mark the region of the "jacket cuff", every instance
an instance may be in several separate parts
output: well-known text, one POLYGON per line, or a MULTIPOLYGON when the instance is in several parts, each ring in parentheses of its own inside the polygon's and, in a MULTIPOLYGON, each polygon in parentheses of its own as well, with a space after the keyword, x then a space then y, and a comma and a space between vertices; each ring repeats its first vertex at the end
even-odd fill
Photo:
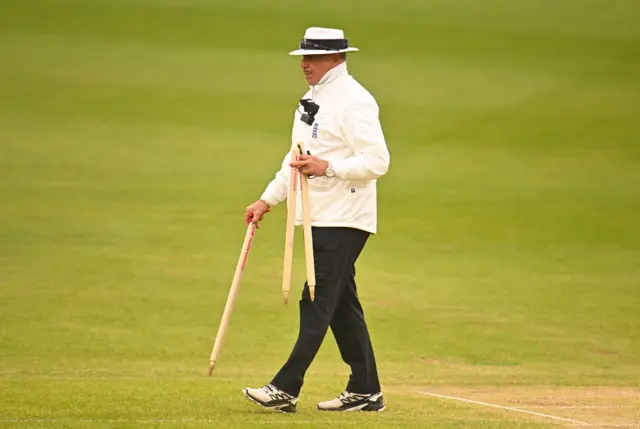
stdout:
POLYGON ((278 201, 276 200, 265 192, 260 198, 260 200, 264 201, 270 208, 273 207, 278 204, 278 201))
POLYGON ((345 165, 345 161, 347 160, 339 160, 337 161, 333 161, 332 160, 331 165, 333 168, 335 177, 342 180, 346 180, 348 177, 347 178, 348 170, 346 166, 345 165))

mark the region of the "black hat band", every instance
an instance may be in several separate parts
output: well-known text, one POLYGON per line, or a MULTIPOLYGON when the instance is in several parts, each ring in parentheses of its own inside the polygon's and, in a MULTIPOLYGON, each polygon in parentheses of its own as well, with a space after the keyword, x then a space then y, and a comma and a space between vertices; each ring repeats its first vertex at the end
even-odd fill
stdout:
POLYGON ((300 42, 300 49, 307 50, 317 50, 336 51, 346 49, 348 48, 348 39, 305 39, 300 42))

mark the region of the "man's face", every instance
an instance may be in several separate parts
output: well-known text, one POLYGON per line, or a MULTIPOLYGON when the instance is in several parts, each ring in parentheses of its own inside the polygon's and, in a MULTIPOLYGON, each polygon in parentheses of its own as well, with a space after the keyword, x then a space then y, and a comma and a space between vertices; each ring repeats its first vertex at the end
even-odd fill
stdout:
POLYGON ((306 55, 302 57, 301 64, 307 83, 311 86, 316 85, 328 71, 343 61, 340 54, 328 54, 326 55, 306 55))

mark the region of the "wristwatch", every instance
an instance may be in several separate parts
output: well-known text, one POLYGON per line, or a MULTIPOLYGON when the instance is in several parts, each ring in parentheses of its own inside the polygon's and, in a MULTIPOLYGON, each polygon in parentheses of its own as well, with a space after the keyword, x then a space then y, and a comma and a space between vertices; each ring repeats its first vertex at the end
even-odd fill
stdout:
POLYGON ((327 168, 325 171, 325 175, 330 178, 335 176, 335 172, 333 168, 333 166, 330 161, 327 168))

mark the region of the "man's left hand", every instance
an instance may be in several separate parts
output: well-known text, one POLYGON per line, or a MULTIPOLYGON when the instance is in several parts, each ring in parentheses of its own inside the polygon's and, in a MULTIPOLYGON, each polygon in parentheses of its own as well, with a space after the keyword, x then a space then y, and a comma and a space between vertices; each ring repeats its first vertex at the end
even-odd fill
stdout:
POLYGON ((296 161, 292 161, 289 165, 292 167, 296 167, 301 172, 307 175, 320 176, 324 176, 329 164, 328 162, 322 159, 309 155, 299 155, 296 161))

